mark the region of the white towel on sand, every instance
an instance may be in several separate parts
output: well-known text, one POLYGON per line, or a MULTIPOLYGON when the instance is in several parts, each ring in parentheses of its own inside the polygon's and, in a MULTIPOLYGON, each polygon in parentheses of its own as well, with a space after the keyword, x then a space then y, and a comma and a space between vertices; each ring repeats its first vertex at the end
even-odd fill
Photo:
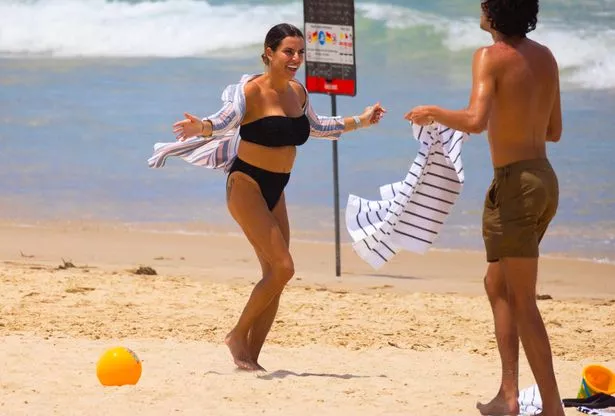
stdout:
POLYGON ((520 415, 525 416, 532 416, 541 414, 542 410, 542 402, 539 390, 537 385, 534 385, 521 391, 520 391, 518 400, 520 408, 520 415))

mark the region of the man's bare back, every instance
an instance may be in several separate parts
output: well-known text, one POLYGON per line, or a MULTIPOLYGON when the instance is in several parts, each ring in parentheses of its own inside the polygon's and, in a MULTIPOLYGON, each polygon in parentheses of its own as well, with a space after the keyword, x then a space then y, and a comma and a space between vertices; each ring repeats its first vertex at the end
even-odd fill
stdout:
POLYGON ((561 133, 561 117, 558 70, 556 61, 548 48, 527 38, 510 41, 500 41, 491 46, 485 48, 486 62, 491 68, 495 89, 488 124, 488 134, 493 164, 497 167, 503 166, 517 161, 546 158, 546 141, 558 141, 561 133))
POLYGON ((436 121, 453 129, 473 133, 480 133, 487 128, 493 165, 498 168, 518 161, 546 158, 546 141, 559 142, 562 129, 558 66, 552 54, 548 48, 524 37, 508 37, 493 31, 494 45, 480 48, 474 53, 472 68, 473 76, 470 102, 467 108, 457 111, 447 110, 437 106, 418 106, 405 115, 405 119, 421 125, 436 121))

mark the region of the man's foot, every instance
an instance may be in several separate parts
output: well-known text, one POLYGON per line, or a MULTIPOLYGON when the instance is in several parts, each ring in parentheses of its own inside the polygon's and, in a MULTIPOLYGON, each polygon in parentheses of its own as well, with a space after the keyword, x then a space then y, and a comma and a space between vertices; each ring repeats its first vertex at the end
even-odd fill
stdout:
POLYGON ((482 415, 497 416, 508 416, 512 415, 517 416, 519 413, 518 395, 507 397, 500 391, 497 396, 491 401, 489 403, 483 404, 479 402, 476 406, 479 411, 482 415))
POLYGON ((239 369, 250 371, 262 370, 261 366, 257 364, 251 359, 246 340, 236 336, 231 332, 225 337, 225 343, 229 349, 235 363, 239 369))

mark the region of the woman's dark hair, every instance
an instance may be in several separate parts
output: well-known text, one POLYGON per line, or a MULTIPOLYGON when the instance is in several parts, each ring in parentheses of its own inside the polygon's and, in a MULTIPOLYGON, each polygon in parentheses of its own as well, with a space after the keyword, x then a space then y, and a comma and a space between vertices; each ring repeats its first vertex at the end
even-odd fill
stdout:
MULTIPOLYGON (((304 36, 300 29, 290 24, 286 23, 281 23, 271 28, 268 32, 265 38, 264 45, 264 49, 270 48, 274 51, 276 51, 282 41, 287 37, 299 37, 304 39, 304 36)), ((269 64, 268 58, 264 52, 261 57, 265 65, 269 64)))
POLYGON ((507 36, 520 36, 524 37, 527 33, 535 29, 537 22, 537 16, 539 9, 539 0, 483 0, 481 4, 481 8, 490 22, 491 28, 507 36))

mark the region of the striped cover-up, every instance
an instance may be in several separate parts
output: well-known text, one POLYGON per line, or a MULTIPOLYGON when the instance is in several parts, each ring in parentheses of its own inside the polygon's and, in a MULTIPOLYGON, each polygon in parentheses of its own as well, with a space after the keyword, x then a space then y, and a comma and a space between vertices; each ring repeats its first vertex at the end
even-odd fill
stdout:
MULTIPOLYGON (((219 111, 203 119, 211 121, 212 125, 212 136, 207 138, 199 137, 193 137, 181 142, 155 143, 153 155, 148 159, 148 167, 157 168, 163 167, 168 157, 177 156, 194 165, 215 169, 223 169, 227 172, 236 157, 240 139, 239 128, 246 111, 246 101, 244 89, 245 84, 261 74, 251 75, 245 74, 238 83, 227 86, 223 92, 221 98, 224 104, 219 111)), ((310 136, 335 140, 340 136, 344 129, 344 122, 342 117, 321 116, 315 113, 309 102, 309 96, 306 89, 306 101, 303 109, 310 123, 310 136)))
POLYGON ((424 253, 432 246, 461 191, 464 180, 461 152, 463 143, 468 137, 467 133, 456 131, 439 124, 434 124, 424 127, 412 125, 413 134, 420 144, 418 154, 411 164, 404 180, 380 187, 381 200, 368 200, 351 194, 348 199, 346 210, 346 226, 354 242, 353 247, 356 253, 376 270, 382 266, 401 250, 424 253))

